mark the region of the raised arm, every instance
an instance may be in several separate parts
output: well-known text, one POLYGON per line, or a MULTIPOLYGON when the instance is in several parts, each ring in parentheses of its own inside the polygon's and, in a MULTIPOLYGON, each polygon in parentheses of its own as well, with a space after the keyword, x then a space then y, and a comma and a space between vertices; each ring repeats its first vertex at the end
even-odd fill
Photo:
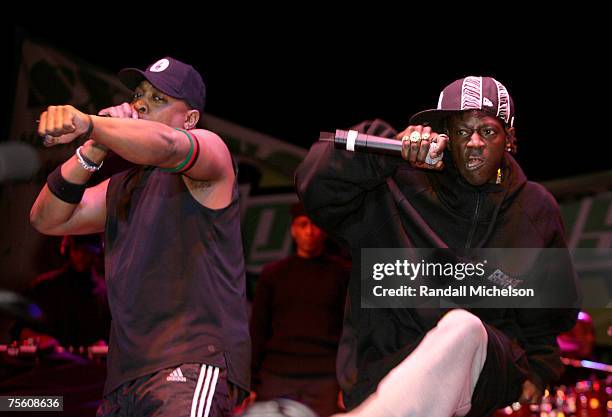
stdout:
MULTIPOLYGON (((430 141, 421 141, 417 143, 402 140, 402 158, 336 150, 331 142, 318 142, 313 145, 306 158, 297 169, 295 179, 296 189, 310 217, 321 227, 337 239, 343 239, 352 234, 351 230, 362 230, 360 213, 364 206, 364 200, 368 194, 384 183, 388 177, 394 174, 399 166, 407 163, 416 168, 442 169, 444 165, 441 161, 434 166, 425 163, 430 141)), ((400 140, 415 131, 424 131, 423 126, 410 126, 399 134, 389 125, 381 119, 362 123, 352 129, 371 135, 386 137, 400 140)), ((440 153, 445 149, 447 138, 438 142, 440 153)), ((427 128, 428 135, 437 136, 431 129, 427 128)))
MULTIPOLYGON (((158 122, 133 118, 100 117, 84 114, 70 105, 64 106, 51 106, 41 117, 38 131, 40 135, 45 137, 45 142, 49 147, 61 143, 68 143, 83 135, 91 136, 98 143, 109 148, 126 160, 141 165, 157 166, 163 168, 175 168, 181 166, 195 146, 185 132, 158 122)), ((229 152, 221 139, 212 132, 200 129, 189 130, 192 139, 197 140, 200 148, 198 159, 186 175, 195 180, 204 181, 214 181, 234 176, 229 152)))
MULTIPOLYGON (((186 166, 183 174, 194 180, 224 184, 218 196, 214 196, 222 207, 231 198, 230 185, 235 178, 230 153, 223 141, 215 133, 204 130, 178 130, 159 122, 137 119, 136 113, 124 114, 114 117, 103 117, 84 114, 71 106, 50 106, 41 116, 38 131, 47 147, 68 143, 77 139, 92 137, 96 140, 88 140, 79 151, 82 157, 94 166, 101 164, 109 148, 125 159, 136 164, 157 166, 175 171, 186 166)), ((92 173, 86 169, 75 155, 54 172, 34 203, 30 215, 31 224, 42 233, 55 235, 64 234, 76 234, 100 232, 104 229, 106 213, 106 191, 109 181, 85 190, 85 185, 92 173)), ((131 108, 125 102, 116 109, 131 108)))

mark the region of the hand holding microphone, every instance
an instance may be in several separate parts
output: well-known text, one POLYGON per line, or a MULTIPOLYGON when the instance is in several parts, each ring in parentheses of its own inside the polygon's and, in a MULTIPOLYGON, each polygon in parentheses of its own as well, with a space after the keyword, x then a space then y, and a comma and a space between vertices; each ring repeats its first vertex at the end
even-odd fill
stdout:
POLYGON ((446 148, 449 139, 447 135, 433 132, 429 126, 410 126, 395 137, 401 140, 401 156, 415 166, 419 168, 442 170, 444 165, 442 161, 443 153, 446 148))
POLYGON ((119 105, 106 108, 99 111, 97 115, 101 116, 119 118, 124 118, 139 119, 138 111, 130 103, 124 102, 119 105))
POLYGON ((396 156, 400 156, 416 167, 426 169, 441 170, 444 166, 442 161, 443 153, 446 148, 449 139, 447 135, 434 133, 429 126, 410 126, 405 130, 398 134, 395 139, 387 138, 364 134, 353 130, 346 131, 337 129, 335 134, 327 132, 321 132, 319 140, 334 142, 335 148, 355 152, 364 152, 396 156))

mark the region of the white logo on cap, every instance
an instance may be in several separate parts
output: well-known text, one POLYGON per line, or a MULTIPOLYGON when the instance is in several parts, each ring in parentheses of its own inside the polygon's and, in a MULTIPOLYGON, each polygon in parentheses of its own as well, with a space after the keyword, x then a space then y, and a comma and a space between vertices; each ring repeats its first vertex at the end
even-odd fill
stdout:
POLYGON ((164 58, 165 59, 161 59, 155 63, 150 67, 149 71, 154 72, 161 72, 168 68, 169 64, 170 64, 169 60, 164 58))
POLYGON ((486 106, 493 107, 493 102, 492 104, 491 100, 486 97, 484 97, 483 100, 483 105, 486 106))

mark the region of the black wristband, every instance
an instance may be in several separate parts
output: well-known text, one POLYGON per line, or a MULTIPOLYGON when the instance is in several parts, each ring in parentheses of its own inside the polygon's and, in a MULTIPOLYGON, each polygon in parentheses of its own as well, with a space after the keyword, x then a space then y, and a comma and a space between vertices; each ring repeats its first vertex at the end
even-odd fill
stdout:
POLYGON ((86 184, 76 184, 66 181, 61 174, 61 165, 49 174, 47 180, 47 184, 51 192, 59 199, 70 204, 78 204, 82 198, 86 188, 86 184))

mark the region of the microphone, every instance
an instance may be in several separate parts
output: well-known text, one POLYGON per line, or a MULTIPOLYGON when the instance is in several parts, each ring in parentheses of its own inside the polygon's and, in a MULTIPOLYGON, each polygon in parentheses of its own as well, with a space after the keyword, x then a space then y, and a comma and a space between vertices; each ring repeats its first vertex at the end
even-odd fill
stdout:
MULTIPOLYGON (((398 140, 360 133, 354 130, 338 130, 334 134, 330 132, 320 132, 319 141, 329 142, 333 142, 335 148, 354 152, 362 152, 371 153, 401 157, 402 141, 398 140)), ((439 155, 433 159, 430 154, 435 151, 438 146, 436 142, 430 142, 429 151, 425 161, 427 164, 434 165, 442 159, 443 155, 439 155)), ((440 137, 445 135, 437 135, 440 137)))
POLYGON ((38 154, 35 148, 24 143, 14 142, 0 144, 0 184, 11 181, 28 180, 37 172, 40 166, 40 162, 38 154))

